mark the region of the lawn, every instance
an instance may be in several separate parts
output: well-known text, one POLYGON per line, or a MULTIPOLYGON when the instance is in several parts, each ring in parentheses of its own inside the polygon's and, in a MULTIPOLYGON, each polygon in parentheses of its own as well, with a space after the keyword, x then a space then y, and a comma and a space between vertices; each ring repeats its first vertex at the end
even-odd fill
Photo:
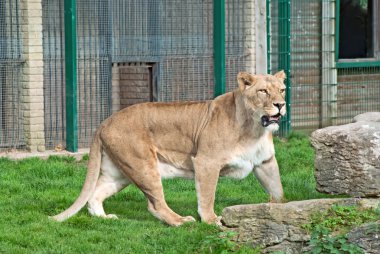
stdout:
MULTIPOLYGON (((67 221, 60 223, 49 220, 48 216, 57 214, 65 209, 75 200, 81 189, 86 172, 86 161, 77 161, 70 157, 58 157, 54 156, 46 160, 35 158, 13 161, 4 158, 0 158, 0 253, 204 253, 205 249, 201 248, 205 238, 220 233, 216 227, 199 222, 194 182, 190 180, 174 179, 164 181, 164 189, 167 201, 170 207, 180 215, 193 215, 198 221, 178 228, 170 227, 155 219, 147 210, 147 203, 142 193, 133 185, 105 201, 105 212, 119 215, 119 220, 107 220, 90 217, 86 209, 67 221)), ((292 135, 286 140, 275 139, 276 155, 280 167, 286 200, 296 200, 327 197, 315 191, 315 182, 313 174, 314 154, 307 137, 300 135, 292 135)), ((215 208, 218 215, 224 207, 241 204, 266 202, 269 198, 252 174, 244 180, 220 179, 218 186, 215 208)), ((243 246, 239 250, 244 253, 256 253, 243 246)))

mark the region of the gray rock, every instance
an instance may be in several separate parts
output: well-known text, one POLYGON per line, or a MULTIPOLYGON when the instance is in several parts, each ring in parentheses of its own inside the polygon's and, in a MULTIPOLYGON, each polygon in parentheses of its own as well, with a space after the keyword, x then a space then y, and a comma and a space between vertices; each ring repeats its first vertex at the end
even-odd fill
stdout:
POLYGON ((317 183, 317 190, 321 192, 333 194, 347 194, 354 197, 380 197, 380 122, 375 122, 359 121, 354 123, 338 126, 333 126, 317 130, 311 134, 311 142, 316 151, 315 162, 315 175, 317 183))
POLYGON ((366 251, 365 252, 365 253, 374 254, 379 254, 380 252, 380 221, 377 221, 377 222, 365 224, 352 230, 347 236, 348 240, 348 242, 355 244, 359 246, 366 251))
POLYGON ((364 121, 371 122, 380 122, 380 112, 369 112, 361 114, 360 114, 355 117, 354 117, 353 121, 356 122, 364 121))
POLYGON ((279 251, 290 254, 295 253, 302 253, 302 249, 306 246, 310 238, 306 230, 302 229, 304 225, 310 222, 311 216, 318 212, 323 212, 329 209, 333 204, 348 205, 356 205, 367 208, 375 208, 380 204, 380 199, 360 199, 348 198, 346 199, 320 199, 300 201, 296 201, 285 203, 269 203, 246 205, 240 205, 225 208, 222 213, 222 221, 224 230, 232 230, 238 233, 236 240, 239 242, 248 243, 254 247, 259 246, 263 248, 265 253, 269 253, 279 251))

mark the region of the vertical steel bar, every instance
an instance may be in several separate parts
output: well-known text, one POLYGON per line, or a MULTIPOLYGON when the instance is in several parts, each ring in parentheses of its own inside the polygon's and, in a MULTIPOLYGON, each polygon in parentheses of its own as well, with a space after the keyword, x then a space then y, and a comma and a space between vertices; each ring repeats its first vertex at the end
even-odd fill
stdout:
POLYGON ((226 80, 225 57, 225 0, 213 0, 213 32, 214 38, 213 36, 214 56, 214 80, 215 84, 214 89, 214 97, 218 96, 225 93, 226 80))
POLYGON ((65 0, 64 5, 65 34, 65 56, 66 78, 66 150, 73 152, 77 152, 78 148, 77 110, 77 63, 76 40, 77 42, 76 33, 76 0, 65 0))

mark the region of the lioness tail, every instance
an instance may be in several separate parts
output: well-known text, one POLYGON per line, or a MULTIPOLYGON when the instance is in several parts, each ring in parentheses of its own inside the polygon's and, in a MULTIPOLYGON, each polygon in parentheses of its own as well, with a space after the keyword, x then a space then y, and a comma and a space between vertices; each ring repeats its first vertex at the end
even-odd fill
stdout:
POLYGON ((97 181, 99 177, 101 160, 102 156, 102 148, 101 141, 99 135, 99 130, 95 135, 95 136, 90 149, 89 159, 87 173, 85 181, 79 196, 71 206, 67 209, 61 213, 51 218, 57 221, 63 221, 71 217, 81 210, 80 209, 84 207, 89 199, 93 193, 95 189, 97 181))

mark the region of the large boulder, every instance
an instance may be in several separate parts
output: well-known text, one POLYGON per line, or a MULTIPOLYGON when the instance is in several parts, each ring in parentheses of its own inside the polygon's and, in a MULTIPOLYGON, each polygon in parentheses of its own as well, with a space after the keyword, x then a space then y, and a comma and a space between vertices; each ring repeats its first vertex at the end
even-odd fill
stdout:
POLYGON ((302 253, 302 249, 306 246, 311 237, 303 227, 306 224, 310 222, 312 216, 317 213, 321 213, 328 210, 333 204, 346 205, 357 205, 364 208, 375 208, 379 205, 380 199, 360 199, 349 198, 345 199, 320 199, 300 201, 296 201, 285 203, 269 203, 233 206, 225 208, 222 213, 222 222, 225 230, 238 232, 236 241, 249 244, 255 247, 259 246, 263 248, 265 254, 279 251, 286 253, 302 253))
POLYGON ((380 121, 374 122, 380 118, 379 114, 372 112, 367 114, 363 114, 356 117, 353 123, 337 126, 333 126, 317 130, 311 134, 311 142, 316 151, 315 162, 315 175, 317 183, 317 190, 324 193, 337 194, 347 194, 353 197, 380 197, 380 121))

